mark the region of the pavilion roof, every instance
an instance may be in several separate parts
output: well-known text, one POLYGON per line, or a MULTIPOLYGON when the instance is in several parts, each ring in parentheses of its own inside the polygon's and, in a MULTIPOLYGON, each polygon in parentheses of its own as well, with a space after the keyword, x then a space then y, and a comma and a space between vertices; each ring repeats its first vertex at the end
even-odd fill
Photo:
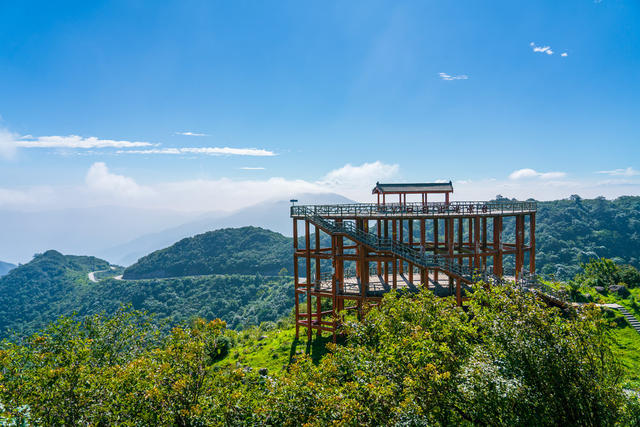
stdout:
POLYGON ((447 182, 427 183, 379 183, 378 181, 372 191, 372 194, 399 193, 440 193, 453 192, 452 181, 447 182))

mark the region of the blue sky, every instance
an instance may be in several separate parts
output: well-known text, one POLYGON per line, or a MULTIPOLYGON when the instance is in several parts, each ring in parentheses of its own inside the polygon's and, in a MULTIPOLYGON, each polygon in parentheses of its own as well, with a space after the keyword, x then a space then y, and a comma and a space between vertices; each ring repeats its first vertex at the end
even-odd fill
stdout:
POLYGON ((185 1, 167 2, 1 2, 0 11, 0 209, 33 210, 107 204, 201 211, 238 208, 261 200, 303 192, 334 191, 359 200, 370 200, 370 187, 377 181, 415 181, 454 180, 457 199, 481 199, 501 194, 509 197, 553 199, 577 193, 587 197, 640 193, 640 2, 629 0, 517 2, 439 1, 240 2, 185 1))

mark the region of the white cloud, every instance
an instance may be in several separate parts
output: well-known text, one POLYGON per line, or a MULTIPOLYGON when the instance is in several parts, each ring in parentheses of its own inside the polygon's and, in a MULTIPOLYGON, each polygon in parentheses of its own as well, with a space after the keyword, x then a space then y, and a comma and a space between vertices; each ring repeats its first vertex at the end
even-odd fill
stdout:
POLYGON ((176 135, 191 136, 209 136, 208 134, 202 133, 198 133, 189 131, 185 131, 183 132, 175 132, 176 135))
POLYGON ((15 140, 17 139, 17 135, 10 132, 6 129, 0 127, 0 158, 11 159, 15 157, 16 151, 16 147, 15 140))
POLYGON ((440 72, 442 73, 439 73, 440 78, 447 81, 460 80, 467 80, 469 76, 465 75, 461 75, 453 76, 446 73, 440 72))
POLYGON ((631 167, 626 167, 628 168, 623 168, 605 171, 599 171, 596 173, 601 174, 605 174, 613 176, 622 176, 629 177, 633 176, 640 175, 640 171, 636 170, 631 167))
POLYGON ((132 178, 111 173, 104 162, 96 162, 88 170, 85 180, 86 186, 91 190, 102 193, 125 197, 131 197, 142 196, 151 191, 139 185, 132 178))
POLYGON ((16 146, 27 148, 79 148, 83 149, 96 148, 120 148, 141 147, 158 145, 148 142, 100 139, 96 137, 82 137, 77 135, 59 136, 44 136, 33 138, 30 134, 14 140, 16 146))
POLYGON ((265 168, 263 167, 250 167, 247 166, 239 168, 242 170, 265 170, 265 168))
POLYGON ((549 55, 551 55, 554 53, 550 46, 536 46, 534 42, 531 42, 530 45, 533 49, 534 52, 545 53, 549 55))
POLYGON ((333 170, 326 174, 319 182, 323 184, 335 187, 341 186, 356 185, 366 182, 366 185, 372 188, 375 182, 396 176, 399 170, 399 165, 395 164, 390 165, 378 161, 370 163, 365 163, 359 166, 355 166, 348 164, 338 169, 333 170))
POLYGON ((564 52, 562 54, 561 52, 561 57, 567 57, 568 55, 568 53, 564 52))
POLYGON ((274 156, 277 154, 266 149, 244 148, 218 147, 184 147, 180 148, 169 148, 137 150, 120 150, 116 152, 119 154, 165 154, 169 155, 192 154, 221 155, 259 156, 274 156))
POLYGON ((559 179, 566 177, 566 172, 539 172, 533 169, 527 168, 523 168, 525 169, 520 169, 513 172, 509 175, 509 180, 519 180, 524 179, 539 178, 544 180, 559 179))

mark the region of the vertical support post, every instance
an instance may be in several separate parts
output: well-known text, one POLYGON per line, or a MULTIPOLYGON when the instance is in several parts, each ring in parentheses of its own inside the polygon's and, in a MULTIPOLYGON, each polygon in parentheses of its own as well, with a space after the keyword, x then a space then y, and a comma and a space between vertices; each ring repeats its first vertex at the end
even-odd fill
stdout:
POLYGON ((474 267, 478 269, 480 268, 480 255, 479 257, 480 251, 480 217, 476 216, 474 219, 474 246, 473 250, 474 254, 474 267))
MULTIPOLYGON (((393 284, 393 289, 396 289, 397 285, 397 268, 398 260, 394 255, 393 258, 392 276, 393 284)), ((393 241, 397 241, 397 222, 394 218, 392 221, 392 239, 393 241)))
MULTIPOLYGON (((344 299, 343 295, 344 291, 344 257, 343 259, 344 251, 344 238, 341 234, 336 237, 336 281, 338 297, 337 309, 340 313, 344 308, 344 299)), ((342 225, 342 220, 337 218, 336 225, 342 225)))
MULTIPOLYGON (((439 223, 439 219, 436 217, 433 222, 434 227, 434 255, 436 256, 438 255, 439 247, 439 231, 438 227, 439 223)), ((439 269, 437 268, 435 269, 434 270, 434 281, 438 284, 439 269)))
MULTIPOLYGON (((423 217, 420 221, 420 245, 421 249, 420 251, 421 255, 424 255, 426 250, 426 221, 423 217)), ((428 268, 423 268, 421 272, 421 281, 424 285, 428 287, 428 268)))
POLYGON ((516 245, 515 274, 516 282, 519 278, 521 273, 522 267, 523 243, 523 216, 517 214, 515 224, 516 245))
MULTIPOLYGON (((468 220, 468 241, 469 249, 473 252, 473 243, 474 233, 473 218, 470 217, 468 220)), ((473 253, 470 253, 468 257, 468 262, 469 268, 473 268, 473 253)))
POLYGON ((493 262, 493 274, 501 278, 503 274, 503 255, 502 232, 502 217, 495 216, 497 217, 493 217, 493 245, 494 249, 493 262))
MULTIPOLYGON (((389 281, 389 261, 385 260, 384 265, 384 279, 386 284, 388 285, 389 281)), ((384 219, 384 238, 388 240, 389 234, 388 219, 384 219)))
POLYGON ((336 342, 337 332, 337 303, 338 305, 337 296, 337 288, 336 284, 337 268, 337 238, 335 235, 331 235, 331 243, 332 265, 332 280, 331 284, 332 302, 332 334, 332 338, 334 343, 336 342))
POLYGON ((299 285, 298 262, 298 242, 297 219, 293 217, 293 251, 294 249, 293 263, 294 287, 295 309, 296 339, 299 339, 300 315, 299 300, 299 294, 298 289, 299 285))
MULTIPOLYGON (((380 240, 382 231, 381 228, 381 221, 382 220, 378 219, 376 224, 377 234, 378 240, 380 240)), ((378 260, 377 263, 377 275, 380 276, 381 276, 382 272, 382 264, 380 260, 378 260)))
POLYGON ((529 228, 530 235, 530 239, 529 260, 530 264, 529 269, 530 274, 535 274, 536 265, 535 242, 535 232, 536 214, 531 212, 530 217, 530 230, 529 228))
POLYGON ((449 192, 445 193, 445 202, 447 206, 448 206, 450 202, 449 197, 449 192))
POLYGON ((308 220, 305 220, 305 247, 306 271, 307 302, 307 316, 306 314, 307 322, 307 339, 310 341, 312 338, 312 309, 311 286, 311 261, 310 238, 310 224, 308 220))
MULTIPOLYGON (((453 245, 454 237, 453 232, 454 224, 454 220, 451 216, 445 221, 448 225, 447 229, 447 233, 448 233, 446 238, 447 242, 448 254, 449 260, 452 264, 453 260, 453 249, 454 243, 453 245)), ((449 282, 450 289, 452 285, 453 276, 449 274, 448 280, 449 282)))
POLYGON ((486 253, 487 249, 487 217, 485 216, 483 217, 482 218, 482 253, 483 251, 482 260, 482 269, 486 271, 487 259, 486 253))
MULTIPOLYGON (((399 241, 403 243, 404 243, 404 220, 400 219, 399 222, 399 241)), ((398 259, 399 265, 399 273, 402 275, 404 271, 404 262, 402 259, 398 259)))
MULTIPOLYGON (((413 226, 414 220, 409 218, 408 223, 408 242, 410 247, 413 248, 413 226)), ((409 277, 409 281, 412 285, 413 283, 413 267, 412 263, 408 263, 409 277)))
POLYGON ((463 255, 463 220, 460 216, 460 218, 458 218, 458 263, 461 265, 463 262, 462 253, 463 255))
POLYGON ((320 259, 320 231, 318 226, 315 226, 315 286, 317 294, 316 297, 316 318, 318 327, 317 334, 318 337, 321 337, 322 333, 321 328, 322 313, 321 304, 321 298, 319 294, 321 289, 321 282, 320 259))

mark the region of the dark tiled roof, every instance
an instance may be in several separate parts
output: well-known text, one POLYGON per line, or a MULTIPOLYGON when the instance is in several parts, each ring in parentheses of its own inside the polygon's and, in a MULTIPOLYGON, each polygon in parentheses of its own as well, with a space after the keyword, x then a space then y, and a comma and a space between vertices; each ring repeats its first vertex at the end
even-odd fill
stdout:
POLYGON ((453 187, 451 181, 447 183, 380 183, 378 182, 372 191, 372 194, 379 193, 417 192, 424 193, 433 192, 453 192, 453 187))

